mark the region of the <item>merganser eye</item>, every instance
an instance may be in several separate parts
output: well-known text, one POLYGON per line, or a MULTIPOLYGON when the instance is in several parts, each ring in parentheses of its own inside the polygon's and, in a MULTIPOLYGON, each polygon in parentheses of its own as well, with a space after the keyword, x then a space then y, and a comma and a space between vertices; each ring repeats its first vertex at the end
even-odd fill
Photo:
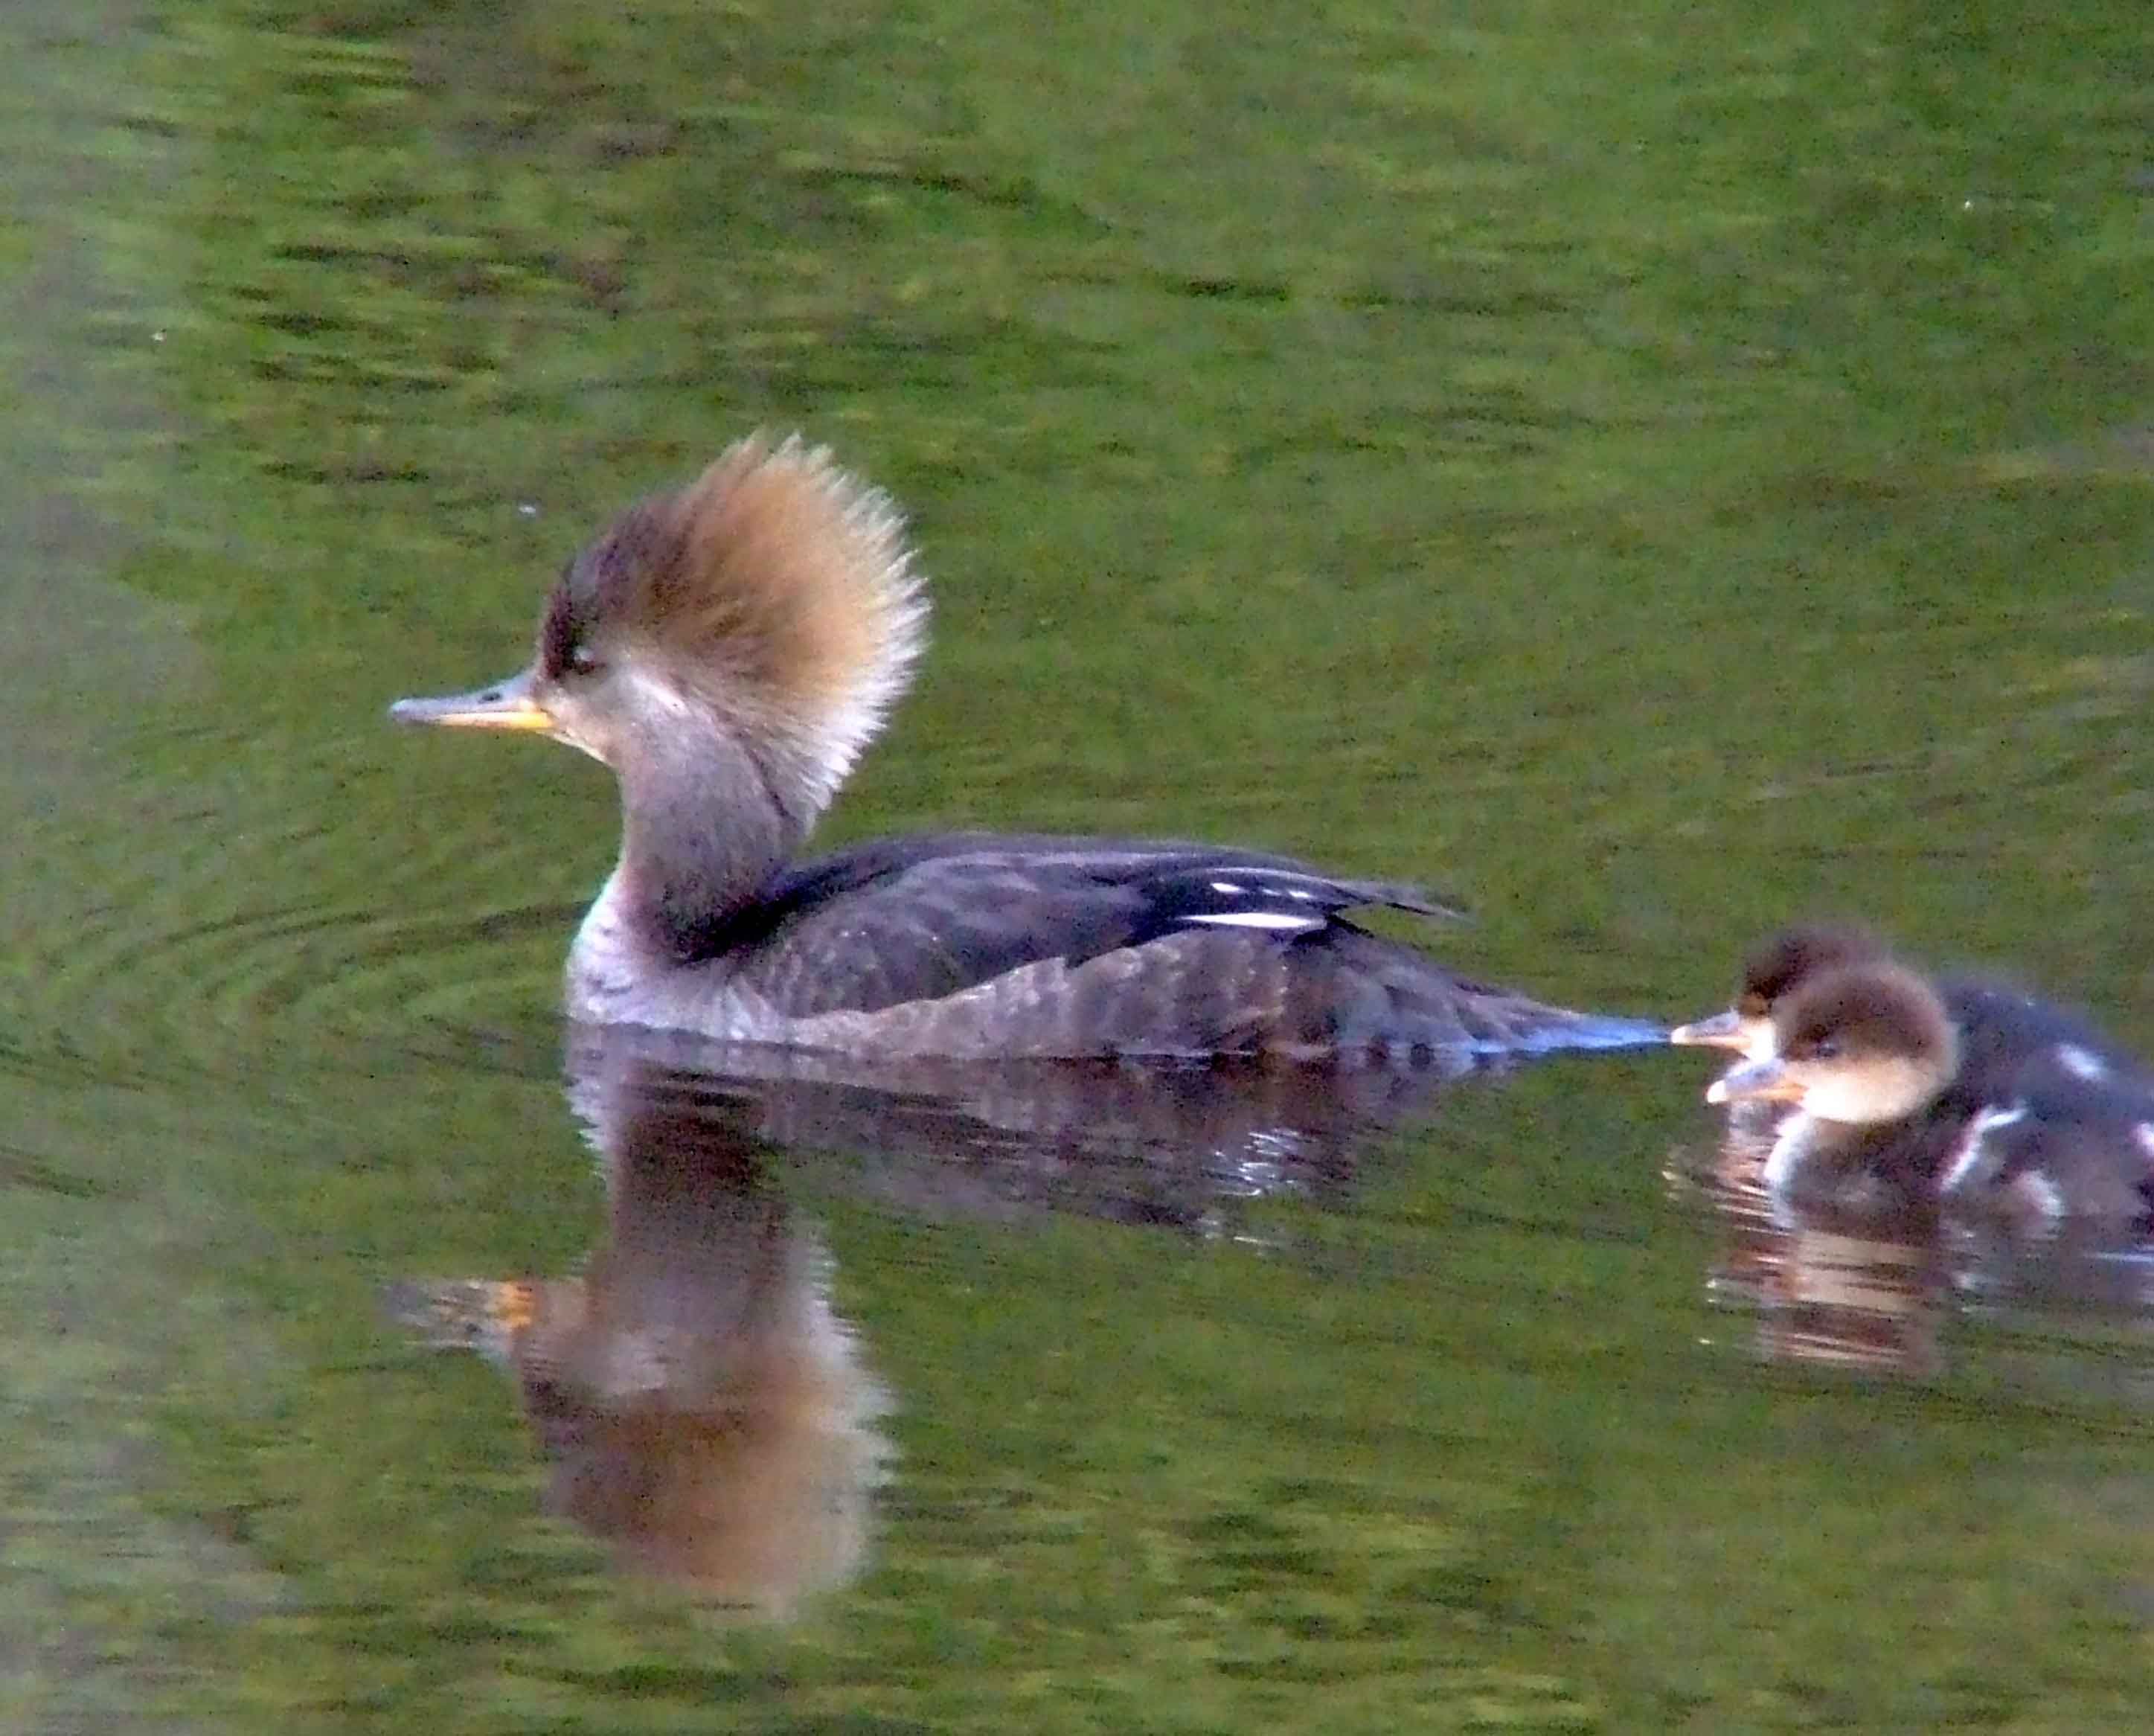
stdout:
POLYGON ((571 648, 564 661, 564 671, 579 676, 590 676, 598 673, 603 666, 601 660, 587 646, 580 645, 571 648))

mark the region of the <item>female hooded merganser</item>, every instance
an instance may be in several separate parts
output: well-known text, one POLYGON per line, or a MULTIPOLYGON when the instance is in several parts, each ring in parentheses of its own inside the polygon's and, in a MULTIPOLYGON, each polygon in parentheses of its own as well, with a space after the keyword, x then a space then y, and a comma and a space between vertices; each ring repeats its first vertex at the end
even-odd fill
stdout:
MULTIPOLYGON (((2021 1087, 2122 1081, 2141 1075, 2139 1065, 2084 1019, 2004 983, 1951 974, 1931 985, 1958 1032, 1960 1058, 1950 1086, 1957 1100, 1981 1104, 1998 1100, 2021 1087)), ((1774 1054, 1776 1011, 1805 985, 1833 971, 1855 965, 1891 962, 1893 956, 1886 942, 1871 931, 1851 924, 1801 924, 1779 930, 1758 944, 1746 958, 1735 1003, 1720 1014, 1677 1026, 1669 1034, 1672 1044, 1728 1048, 1755 1061, 1774 1054)))
POLYGON ((1708 1102, 1779 1101, 1794 1106, 1766 1161, 1766 1184, 1778 1194, 1840 1194, 1862 1189, 1896 1207, 1946 1203, 2002 1216, 2024 1228, 2044 1228, 2065 1218, 2098 1218, 2124 1226, 2146 1219, 2154 1176, 2154 1100, 2142 1089, 2047 1072, 2012 1081, 2009 1095, 1986 1095, 1969 1080, 1963 1030, 1932 985, 1891 961, 1874 959, 1821 971, 1783 998, 1774 1012, 1771 1054, 1741 1063, 1708 1089, 1708 1102))
POLYGON ((961 832, 875 841, 793 866, 788 861, 905 687, 923 641, 926 605, 893 503, 797 440, 739 442, 685 488, 635 504, 569 563, 544 612, 533 662, 508 682, 465 696, 401 701, 391 712, 401 721, 543 732, 611 767, 622 789, 623 835, 618 863, 579 929, 568 959, 567 1008, 571 1018, 820 1049, 957 1057, 1256 1053, 1387 1059, 1633 1046, 1666 1040, 1659 1026, 1560 1009, 1462 978, 1346 918, 1357 905, 1442 913, 1410 887, 1335 878, 1285 856, 1192 845, 961 832))

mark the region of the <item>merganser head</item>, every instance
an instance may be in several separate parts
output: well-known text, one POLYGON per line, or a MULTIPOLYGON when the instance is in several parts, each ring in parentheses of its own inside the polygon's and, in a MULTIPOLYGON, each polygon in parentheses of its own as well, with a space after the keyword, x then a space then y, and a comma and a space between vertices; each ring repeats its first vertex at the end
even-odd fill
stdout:
POLYGON ((1869 1126, 1905 1119, 1927 1105, 1950 1083, 1959 1065, 1959 1034, 1935 991, 1919 976, 1889 962, 1874 961, 1828 970, 1804 983, 1776 1008, 1773 1019, 1773 1053, 1738 1065, 1707 1089, 1707 1101, 1717 1104, 1752 1100, 1789 1102, 1817 1121, 1869 1126))
POLYGON ((399 721, 543 733, 579 748, 630 779, 641 764, 694 759, 702 738, 716 733, 740 752, 792 832, 802 833, 828 802, 906 686, 924 641, 926 606, 898 511, 887 496, 838 468, 828 452, 792 437, 774 447, 756 436, 734 445, 686 488, 638 502, 568 564, 544 611, 533 661, 509 680, 465 695, 400 701, 390 712, 399 721))
POLYGON ((1755 947, 1745 959, 1737 999, 1727 1011, 1673 1029, 1668 1039, 1674 1044, 1712 1046, 1735 1050, 1754 1060, 1767 1059, 1774 1053, 1774 1008, 1797 989, 1825 972, 1855 963, 1885 959, 1890 955, 1884 942, 1867 930, 1849 924, 1804 924, 1781 929, 1755 947))

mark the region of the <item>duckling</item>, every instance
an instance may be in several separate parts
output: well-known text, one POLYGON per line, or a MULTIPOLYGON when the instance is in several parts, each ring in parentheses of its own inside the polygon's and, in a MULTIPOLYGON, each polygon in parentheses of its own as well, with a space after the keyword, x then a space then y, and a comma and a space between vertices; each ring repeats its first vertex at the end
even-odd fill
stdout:
POLYGON ((1886 959, 1833 967, 1813 977, 1774 1007, 1771 1054, 1741 1063, 1707 1089, 1708 1103, 1781 1102, 1793 1106, 1765 1161, 1765 1183, 1778 1196, 1892 1208, 1944 1206, 2002 1217, 2025 1231, 2041 1231, 2070 1218, 2136 1225, 2146 1217, 2154 1175, 2154 1097, 2127 1085, 2049 1074, 2016 1081, 2009 1095, 1983 1098, 1969 1080, 1963 1032, 1933 985, 1915 973, 1886 959))
MULTIPOLYGON (((2141 1076, 2140 1065, 2084 1018, 2003 981, 1952 973, 1931 984, 1959 1033, 1960 1056, 1951 1088, 1962 1098, 1984 1104, 2025 1086, 2129 1081, 2141 1076)), ((1844 966, 1891 961, 1890 944, 1870 929, 1848 922, 1794 924, 1768 937, 1747 956, 1735 1003, 1721 1013, 1677 1026, 1670 1034, 1671 1044, 1728 1048, 1753 1060, 1774 1054, 1775 1009, 1807 983, 1844 966)))
POLYGON ((1567 1010, 1463 977, 1350 919, 1360 906, 1445 914, 1414 887, 1339 876, 1282 855, 1191 843, 952 831, 876 840, 798 863, 792 858, 908 682, 923 646, 927 603, 899 513, 888 497, 839 468, 825 449, 757 438, 738 442, 687 487, 634 504, 569 563, 545 605, 533 662, 511 679, 467 694, 397 702, 400 722, 541 733, 581 750, 615 772, 623 809, 620 855, 569 952, 565 1005, 572 1019, 860 1054, 958 1057, 1258 1054, 1377 1061, 1641 1046, 1666 1040, 1658 1024, 1567 1010))

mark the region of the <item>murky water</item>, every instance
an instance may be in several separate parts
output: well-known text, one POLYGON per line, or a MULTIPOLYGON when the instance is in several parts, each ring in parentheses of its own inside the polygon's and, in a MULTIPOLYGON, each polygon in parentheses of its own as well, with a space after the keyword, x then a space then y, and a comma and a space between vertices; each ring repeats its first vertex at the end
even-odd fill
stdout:
POLYGON ((21 1729, 1157 1729, 2131 1728, 2154 1681, 2146 1269, 2130 1249, 2019 1250, 1776 1223, 1715 1161, 1695 1054, 1580 1059, 1452 1082, 1166 1075, 677 1077, 651 1055, 566 1051, 552 1014, 562 948, 611 848, 608 780, 559 750, 394 733, 385 702, 510 667, 554 568, 602 516, 756 425, 808 427, 912 509, 938 607, 926 677, 838 809, 832 836, 951 823, 1214 835, 1432 883, 1479 917, 1422 938, 1467 968, 1572 1003, 1680 1017, 1720 1003, 1743 943, 1792 913, 1854 910, 1932 957, 2005 960, 2154 1054, 2146 733, 2154 566, 2148 35, 2136 8, 1854 8, 1531 9, 1503 23, 1355 8, 1157 22, 1142 12, 529 7, 18 5, 0 17, 7 219, 0 785, 0 1718, 21 1729))

